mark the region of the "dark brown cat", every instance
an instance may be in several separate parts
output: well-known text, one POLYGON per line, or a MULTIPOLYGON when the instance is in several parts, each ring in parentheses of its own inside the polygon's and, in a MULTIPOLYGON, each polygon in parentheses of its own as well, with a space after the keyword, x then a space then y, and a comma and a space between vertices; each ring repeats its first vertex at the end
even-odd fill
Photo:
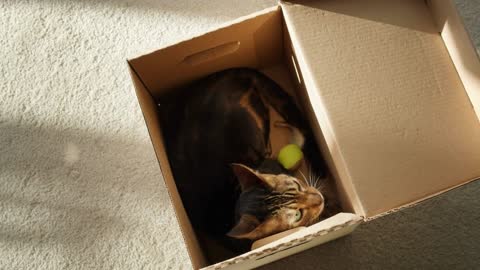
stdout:
POLYGON ((238 68, 221 71, 195 82, 160 102, 160 109, 167 150, 174 177, 185 208, 190 219, 200 238, 213 239, 237 252, 246 251, 246 247, 231 239, 255 240, 282 231, 299 226, 309 225, 317 221, 324 207, 324 198, 316 188, 288 174, 271 156, 271 151, 269 146, 270 122, 269 110, 275 110, 299 138, 295 139, 302 144, 305 155, 315 164, 322 164, 315 145, 300 112, 291 97, 272 80, 256 70, 245 68, 238 68))

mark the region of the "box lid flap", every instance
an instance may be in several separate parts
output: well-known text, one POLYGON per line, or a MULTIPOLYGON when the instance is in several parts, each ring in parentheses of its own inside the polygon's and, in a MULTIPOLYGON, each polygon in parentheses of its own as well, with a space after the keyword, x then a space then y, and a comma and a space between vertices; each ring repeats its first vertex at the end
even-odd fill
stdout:
POLYGON ((342 170, 340 182, 351 186, 357 213, 370 217, 422 199, 446 189, 480 177, 480 125, 465 90, 434 23, 428 8, 423 1, 414 0, 396 1, 370 0, 325 0, 316 2, 282 3, 285 20, 312 105, 327 142, 329 150, 337 170, 342 170))

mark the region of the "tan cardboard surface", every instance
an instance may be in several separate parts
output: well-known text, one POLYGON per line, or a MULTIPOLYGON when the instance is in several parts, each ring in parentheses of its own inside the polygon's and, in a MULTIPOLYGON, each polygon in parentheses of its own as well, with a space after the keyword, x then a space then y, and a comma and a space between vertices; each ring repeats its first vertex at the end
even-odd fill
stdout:
POLYGON ((314 3, 303 1, 299 4, 287 4, 283 6, 286 21, 313 106, 336 165, 343 168, 342 181, 350 183, 358 198, 356 211, 367 216, 372 216, 409 203, 480 176, 480 129, 477 118, 461 81, 439 34, 429 10, 423 1, 412 0, 396 1, 369 0, 365 1, 348 1, 327 0, 314 3))
POLYGON ((253 250, 268 244, 284 237, 304 229, 306 228, 304 226, 300 226, 292 229, 275 234, 258 240, 254 242, 253 243, 251 249, 253 250))

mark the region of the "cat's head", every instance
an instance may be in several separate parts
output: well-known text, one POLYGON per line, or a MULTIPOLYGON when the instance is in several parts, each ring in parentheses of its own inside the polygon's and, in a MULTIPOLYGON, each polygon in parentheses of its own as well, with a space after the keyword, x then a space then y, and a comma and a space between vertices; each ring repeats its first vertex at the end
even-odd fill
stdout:
POLYGON ((317 189, 294 177, 284 174, 275 175, 271 174, 263 174, 253 170, 244 165, 238 164, 232 164, 232 168, 241 186, 242 192, 236 206, 237 223, 227 235, 234 238, 256 240, 282 231, 301 226, 307 226, 315 223, 318 219, 324 208, 324 197, 317 189))

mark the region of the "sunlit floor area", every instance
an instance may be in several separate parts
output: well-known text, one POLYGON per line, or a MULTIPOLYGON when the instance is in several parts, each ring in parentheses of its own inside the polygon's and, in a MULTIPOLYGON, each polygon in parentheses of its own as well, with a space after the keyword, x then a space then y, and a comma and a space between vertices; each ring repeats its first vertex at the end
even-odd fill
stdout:
MULTIPOLYGON (((236 1, 214 0, 189 1, 149 0, 35 0, 29 1, 1 0, 0 6, 0 269, 190 269, 190 262, 158 165, 128 71, 126 59, 157 49, 204 32, 228 21, 275 4, 275 0, 248 0, 236 1)), ((381 269, 409 254, 421 254, 422 246, 406 249, 398 257, 384 258, 378 255, 369 256, 365 251, 382 252, 379 243, 386 242, 388 247, 402 240, 405 235, 389 234, 392 238, 378 236, 382 226, 374 224, 359 231, 358 235, 312 250, 265 267, 265 269, 294 269, 300 261, 311 260, 303 269, 339 268, 346 269, 360 265, 381 269), (329 248, 346 253, 351 260, 335 257, 329 248), (367 241, 372 233, 376 235, 376 245, 367 241)), ((448 208, 453 207, 452 216, 459 222, 458 212, 463 211, 470 213, 460 226, 466 231, 480 228, 480 182, 455 192, 463 192, 464 196, 444 197, 421 211, 431 211, 432 220, 450 220, 448 208)), ((457 4, 478 50, 480 46, 480 0, 456 0, 457 4)), ((479 232, 457 234, 455 246, 447 248, 459 259, 466 261, 480 249, 479 232)), ((404 267, 419 265, 413 258, 404 267)), ((426 257, 416 256, 418 262, 426 257)), ((441 253, 448 249, 440 247, 441 253)))

